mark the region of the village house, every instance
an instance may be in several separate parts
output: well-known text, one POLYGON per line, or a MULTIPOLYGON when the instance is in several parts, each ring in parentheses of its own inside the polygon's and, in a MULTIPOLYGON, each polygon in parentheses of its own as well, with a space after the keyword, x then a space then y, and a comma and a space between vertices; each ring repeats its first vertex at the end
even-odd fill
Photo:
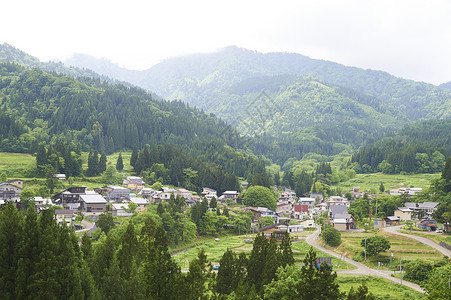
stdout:
POLYGON ((189 190, 182 188, 178 189, 177 190, 177 195, 178 193, 179 197, 183 197, 186 201, 186 199, 191 199, 192 194, 191 193, 189 190))
POLYGON ((129 209, 129 204, 127 203, 115 203, 111 204, 111 211, 113 216, 124 217, 128 217, 133 215, 133 211, 132 213, 129 209))
POLYGON ((264 233, 264 236, 268 239, 270 239, 273 233, 277 241, 281 241, 288 229, 288 226, 284 223, 276 223, 259 229, 260 234, 264 233))
POLYGON ((298 204, 303 205, 307 205, 310 211, 311 210, 312 210, 315 205, 316 199, 312 197, 306 198, 300 197, 298 201, 298 204))
POLYGON ((88 193, 84 195, 80 195, 80 206, 79 210, 85 214, 85 215, 92 216, 100 215, 106 211, 106 205, 107 201, 106 200, 102 195, 92 192, 93 193, 88 193))
POLYGON ((398 217, 400 220, 401 221, 411 221, 412 219, 413 210, 407 207, 399 207, 398 209, 394 211, 394 216, 398 217))
POLYGON ((149 204, 148 200, 143 198, 132 197, 131 199, 130 197, 130 202, 137 204, 136 212, 143 212, 147 210, 147 207, 149 204))
POLYGON ((40 213, 40 211, 48 207, 53 206, 53 203, 51 199, 44 198, 37 196, 35 198, 34 196, 35 207, 35 211, 38 213, 40 213))
POLYGON ((278 202, 283 203, 288 203, 292 204, 296 202, 296 195, 294 191, 290 189, 285 189, 285 191, 279 194, 279 198, 278 202))
POLYGON ((419 224, 418 222, 418 228, 423 230, 432 231, 436 231, 437 227, 437 224, 435 220, 429 219, 424 219, 426 220, 422 220, 419 224))
POLYGON ((156 192, 154 189, 150 188, 142 188, 138 193, 138 195, 145 199, 150 200, 151 200, 153 194, 157 193, 156 192))
POLYGON ((300 220, 309 218, 309 209, 308 205, 299 204, 295 204, 294 206, 293 215, 292 217, 300 220))
POLYGON ((333 227, 340 231, 347 231, 351 229, 355 229, 356 227, 356 221, 352 215, 347 213, 339 214, 341 213, 336 213, 334 216, 332 223, 333 227))
POLYGON ((65 223, 68 226, 73 226, 75 217, 74 216, 75 214, 73 210, 67 209, 56 209, 54 213, 55 213, 55 218, 57 222, 58 225, 61 225, 65 223))
POLYGON ((398 189, 394 189, 385 191, 386 194, 389 195, 393 195, 397 196, 402 195, 413 196, 418 193, 422 191, 422 188, 400 188, 398 189))
POLYGON ((213 197, 217 199, 218 198, 217 193, 217 191, 213 189, 206 187, 204 187, 202 192, 201 195, 201 196, 206 198, 210 202, 213 197))
POLYGON ((292 204, 288 203, 278 203, 277 206, 276 213, 280 216, 284 217, 287 216, 291 216, 292 206, 292 204))
POLYGON ((221 198, 222 196, 225 202, 228 199, 232 200, 235 204, 237 198, 239 194, 239 192, 235 191, 226 191, 222 194, 221 198))
POLYGON ((174 198, 177 194, 177 190, 176 190, 172 188, 167 187, 163 187, 160 191, 161 191, 160 197, 161 201, 168 201, 170 199, 171 195, 174 195, 174 198))
POLYGON ((71 209, 78 209, 80 201, 80 195, 82 195, 86 194, 86 187, 69 187, 69 188, 61 192, 56 194, 53 196, 53 200, 55 204, 60 205, 64 207, 68 207, 71 209))
POLYGON ((22 190, 23 182, 22 180, 16 179, 15 180, 5 181, 7 182, 0 183, 0 199, 5 200, 16 200, 20 198, 20 194, 22 190))
POLYGON ((333 205, 329 207, 329 212, 328 214, 330 219, 334 219, 336 214, 347 214, 348 210, 348 207, 345 205, 333 205))
POLYGON ((399 217, 393 216, 389 216, 384 219, 385 223, 385 226, 395 226, 399 225, 399 221, 400 221, 399 217))
POLYGON ((425 215, 431 216, 432 214, 437 208, 440 204, 441 203, 436 202, 432 202, 416 203, 406 202, 405 205, 405 207, 409 208, 412 210, 416 213, 420 212, 424 212, 425 215))
POLYGON ((96 189, 95 190, 96 192, 104 196, 107 201, 112 203, 116 202, 120 202, 124 200, 129 200, 130 196, 130 189, 126 188, 116 185, 108 185, 102 188, 96 189))
POLYGON ((143 189, 145 187, 145 183, 142 179, 141 177, 133 176, 128 176, 123 182, 122 184, 131 190, 135 190, 135 191, 143 189))

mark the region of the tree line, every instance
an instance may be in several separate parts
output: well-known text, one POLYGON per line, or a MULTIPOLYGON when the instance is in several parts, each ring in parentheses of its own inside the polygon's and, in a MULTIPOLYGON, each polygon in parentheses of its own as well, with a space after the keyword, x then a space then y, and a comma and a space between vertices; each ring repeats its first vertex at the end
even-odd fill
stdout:
POLYGON ((141 214, 121 226, 114 226, 94 244, 86 233, 79 244, 73 230, 56 222, 53 209, 45 210, 38 216, 34 210, 18 211, 11 201, 0 209, 0 240, 2 247, 0 254, 0 292, 3 299, 179 299, 279 299, 280 293, 287 293, 299 299, 337 299, 344 298, 346 294, 340 292, 335 280, 337 276, 328 265, 324 264, 317 268, 315 252, 310 251, 306 257, 302 268, 295 266, 289 235, 286 233, 279 245, 273 237, 269 240, 262 235, 256 235, 250 256, 228 250, 222 256, 218 273, 213 272, 212 267, 204 250, 200 250, 196 258, 191 261, 187 273, 182 273, 180 268, 170 253, 168 236, 160 217, 141 214), (294 288, 287 291, 278 286, 288 284, 284 279, 294 272, 298 275, 288 282, 295 282, 294 288))

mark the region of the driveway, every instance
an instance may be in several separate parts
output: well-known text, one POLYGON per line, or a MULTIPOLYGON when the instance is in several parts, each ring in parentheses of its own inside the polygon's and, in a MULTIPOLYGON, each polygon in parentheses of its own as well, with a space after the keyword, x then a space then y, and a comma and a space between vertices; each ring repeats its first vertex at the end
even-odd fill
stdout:
MULTIPOLYGON (((390 276, 389 274, 378 270, 372 269, 360 263, 346 257, 341 258, 347 262, 358 268, 351 270, 346 270, 338 271, 337 274, 369 275, 382 277, 391 281, 398 284, 401 284, 401 280, 390 276)), ((319 229, 306 238, 306 242, 310 245, 332 256, 339 258, 342 256, 336 253, 321 246, 316 243, 321 229, 319 229)), ((403 280, 402 284, 422 293, 425 291, 417 284, 413 283, 403 280)))
POLYGON ((437 250, 446 256, 451 257, 451 250, 449 250, 437 244, 433 241, 427 238, 414 235, 407 234, 398 232, 404 225, 398 225, 400 226, 384 227, 383 230, 390 233, 399 235, 411 238, 416 240, 433 248, 437 250))

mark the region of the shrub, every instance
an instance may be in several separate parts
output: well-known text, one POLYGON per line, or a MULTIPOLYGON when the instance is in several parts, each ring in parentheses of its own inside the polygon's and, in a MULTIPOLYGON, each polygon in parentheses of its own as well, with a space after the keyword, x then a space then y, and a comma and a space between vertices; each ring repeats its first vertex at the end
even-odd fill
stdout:
POLYGON ((323 232, 322 235, 322 237, 326 244, 331 245, 329 246, 335 247, 339 246, 341 242, 341 234, 338 230, 333 227, 329 226, 327 226, 323 232))

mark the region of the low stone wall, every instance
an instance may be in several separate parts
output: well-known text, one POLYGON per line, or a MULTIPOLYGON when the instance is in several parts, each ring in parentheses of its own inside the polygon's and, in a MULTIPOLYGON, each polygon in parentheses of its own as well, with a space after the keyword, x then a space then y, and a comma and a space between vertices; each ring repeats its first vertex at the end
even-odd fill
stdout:
POLYGON ((442 241, 441 241, 439 245, 449 250, 451 250, 451 245, 448 244, 442 241))

